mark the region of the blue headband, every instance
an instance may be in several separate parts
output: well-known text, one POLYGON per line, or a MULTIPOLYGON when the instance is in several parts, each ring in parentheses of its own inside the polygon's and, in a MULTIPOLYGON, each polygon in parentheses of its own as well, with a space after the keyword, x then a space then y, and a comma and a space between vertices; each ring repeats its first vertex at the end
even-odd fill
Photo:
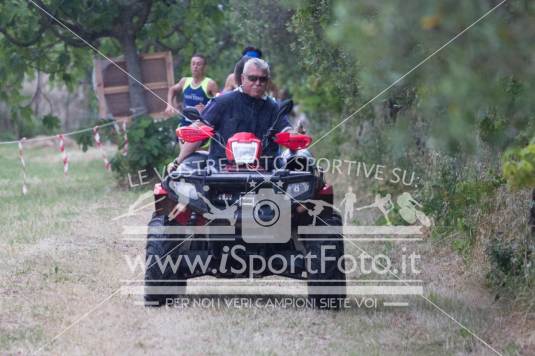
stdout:
POLYGON ((254 58, 261 58, 261 57, 258 51, 252 50, 245 52, 244 56, 248 56, 254 58))

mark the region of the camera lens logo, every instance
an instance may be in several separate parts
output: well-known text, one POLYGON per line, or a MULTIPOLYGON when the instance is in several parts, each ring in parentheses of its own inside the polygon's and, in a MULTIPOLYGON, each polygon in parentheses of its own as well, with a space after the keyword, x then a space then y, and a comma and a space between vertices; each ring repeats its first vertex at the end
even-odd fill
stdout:
POLYGON ((241 203, 242 211, 241 217, 242 221, 242 237, 245 242, 252 243, 285 243, 289 241, 291 237, 291 203, 288 197, 283 193, 277 193, 272 189, 264 188, 255 193, 249 193, 242 197, 241 203))
POLYGON ((277 205, 273 201, 267 200, 262 200, 255 205, 254 210, 253 216, 256 223, 262 226, 267 227, 274 225, 279 219, 280 215, 280 211, 277 205))

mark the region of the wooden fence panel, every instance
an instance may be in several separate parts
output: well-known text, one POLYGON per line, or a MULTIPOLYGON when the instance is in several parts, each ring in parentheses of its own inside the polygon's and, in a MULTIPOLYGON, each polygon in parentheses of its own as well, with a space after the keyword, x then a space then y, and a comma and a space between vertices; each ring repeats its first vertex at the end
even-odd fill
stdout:
MULTIPOLYGON (((95 74, 96 93, 99 105, 99 115, 102 117, 113 117, 120 120, 131 117, 130 104, 128 89, 128 76, 107 60, 94 60, 95 74)), ((171 52, 157 52, 159 53, 145 54, 140 55, 142 78, 142 83, 152 91, 145 90, 145 96, 150 116, 156 118, 164 117, 164 111, 166 106, 167 94, 168 90, 174 83, 173 64, 171 52)), ((122 68, 127 70, 124 58, 111 59, 122 68)))

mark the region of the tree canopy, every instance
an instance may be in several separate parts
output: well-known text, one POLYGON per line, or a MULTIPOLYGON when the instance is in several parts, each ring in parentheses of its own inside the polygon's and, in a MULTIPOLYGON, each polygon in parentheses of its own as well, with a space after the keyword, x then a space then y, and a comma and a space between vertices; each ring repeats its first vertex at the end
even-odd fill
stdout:
MULTIPOLYGON (((534 85, 533 48, 529 43, 534 34, 534 4, 527 0, 509 0, 490 12, 499 2, 484 0, 467 2, 418 0, 407 3, 399 0, 380 2, 368 0, 257 1, 87 0, 83 1, 37 0, 26 2, 6 0, 0 6, 0 100, 8 104, 11 119, 19 124, 33 115, 20 91, 24 78, 31 78, 37 70, 50 74, 52 79, 74 88, 81 78, 89 78, 95 53, 69 30, 73 31, 108 56, 125 55, 131 75, 139 77, 138 53, 170 49, 176 59, 177 74, 185 72, 189 55, 201 51, 209 58, 211 76, 222 82, 237 60, 242 46, 252 44, 261 47, 274 69, 276 83, 291 93, 311 119, 315 130, 319 133, 326 132, 356 110, 360 111, 326 138, 321 148, 327 153, 357 154, 355 150, 370 157, 397 160, 407 158, 407 151, 440 151, 458 157, 492 155, 497 165, 506 149, 518 150, 528 145, 535 133, 534 103, 531 99, 534 85), (419 64, 418 68, 363 109, 362 105, 419 64), (438 52, 434 52, 464 30, 467 30, 438 52), (52 19, 44 11, 59 19, 68 29, 52 19)), ((521 155, 511 153, 503 158, 510 161, 509 170, 529 175, 533 168, 530 162, 512 165, 521 155)), ((133 107, 144 108, 143 89, 131 80, 131 102, 133 107)))
MULTIPOLYGON (((26 99, 20 95, 24 78, 32 78, 37 71, 48 73, 53 81, 65 84, 72 88, 83 78, 91 78, 92 59, 99 56, 89 45, 97 49, 110 58, 121 54, 126 60, 129 73, 136 79, 141 79, 138 53, 143 52, 170 50, 183 61, 177 62, 177 70, 183 70, 185 61, 194 52, 203 51, 212 63, 227 67, 224 72, 230 71, 231 65, 237 56, 229 51, 227 55, 220 55, 223 48, 231 49, 235 42, 231 34, 232 24, 225 20, 225 2, 207 1, 122 0, 116 1, 99 0, 73 1, 56 0, 23 2, 11 0, 0 3, 0 79, 3 83, 0 93, 0 100, 8 103, 11 118, 20 126, 32 117, 26 99)), ((138 114, 146 111, 143 88, 134 80, 129 78, 129 90, 131 106, 138 114)), ((215 65, 216 71, 223 71, 215 65)))

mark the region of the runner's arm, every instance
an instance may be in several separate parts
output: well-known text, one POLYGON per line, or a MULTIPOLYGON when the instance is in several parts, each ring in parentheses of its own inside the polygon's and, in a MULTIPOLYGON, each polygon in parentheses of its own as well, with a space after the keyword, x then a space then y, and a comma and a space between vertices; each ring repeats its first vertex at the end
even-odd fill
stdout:
POLYGON ((183 86, 186 78, 182 78, 178 83, 170 87, 168 91, 167 102, 167 106, 165 112, 166 113, 170 115, 175 114, 176 110, 174 104, 174 99, 176 95, 182 92, 183 86))
POLYGON ((271 80, 268 83, 268 91, 270 91, 275 99, 281 99, 280 96, 281 93, 280 92, 278 88, 275 83, 271 80))
POLYGON ((234 73, 232 73, 228 75, 226 80, 225 83, 223 91, 225 92, 234 90, 236 86, 235 77, 234 78, 234 73))
POLYGON ((178 156, 175 160, 174 164, 177 166, 187 157, 193 153, 198 149, 200 148, 203 143, 203 141, 200 141, 196 142, 185 142, 181 147, 181 149, 178 156))
POLYGON ((217 84, 214 80, 210 80, 208 83, 208 91, 211 96, 214 97, 219 93, 219 89, 217 84))

